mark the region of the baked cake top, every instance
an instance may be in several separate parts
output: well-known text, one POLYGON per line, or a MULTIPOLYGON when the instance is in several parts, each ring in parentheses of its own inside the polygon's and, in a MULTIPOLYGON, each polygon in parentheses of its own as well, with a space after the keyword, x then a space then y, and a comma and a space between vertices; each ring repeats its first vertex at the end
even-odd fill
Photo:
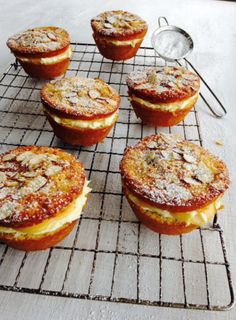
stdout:
POLYGON ((64 116, 68 116, 73 118, 86 119, 90 119, 107 116, 113 113, 118 109, 120 101, 120 97, 115 90, 101 79, 96 79, 76 77, 68 77, 60 80, 52 81, 44 86, 41 92, 42 101, 47 105, 52 112, 60 112, 64 116))
POLYGON ((83 165, 70 154, 57 149, 45 147, 30 146, 28 147, 20 147, 0 155, 0 225, 14 227, 23 227, 32 225, 54 216, 59 212, 66 207, 81 194, 86 179, 83 165))
POLYGON ((148 27, 146 22, 141 18, 137 15, 125 11, 119 10, 114 11, 110 11, 104 12, 95 17, 91 20, 91 24, 94 31, 104 36, 117 37, 121 36, 125 36, 142 33, 144 30, 146 34, 146 32, 148 27))
POLYGON ((149 201, 158 207, 176 211, 190 211, 207 205, 223 194, 229 185, 229 178, 227 169, 224 163, 203 148, 172 134, 157 134, 145 138, 139 142, 136 146, 127 148, 120 165, 122 178, 125 185, 129 190, 145 200, 149 201))
POLYGON ((142 98, 147 99, 151 101, 164 103, 173 102, 185 99, 190 97, 196 94, 199 90, 200 84, 200 80, 198 76, 194 73, 182 67, 171 66, 173 67, 152 67, 146 68, 142 70, 135 71, 129 74, 127 78, 127 84, 129 88, 130 92, 142 98))
POLYGON ((61 28, 55 27, 36 27, 38 28, 29 29, 21 33, 14 35, 8 39, 7 44, 10 49, 15 53, 22 54, 29 54, 46 53, 59 50, 67 47, 70 43, 70 39, 69 35, 67 31, 61 28))

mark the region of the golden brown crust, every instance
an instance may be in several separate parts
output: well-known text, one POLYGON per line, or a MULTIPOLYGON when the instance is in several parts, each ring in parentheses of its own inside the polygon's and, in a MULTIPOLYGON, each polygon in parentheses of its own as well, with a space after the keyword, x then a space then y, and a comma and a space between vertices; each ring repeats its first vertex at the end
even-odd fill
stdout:
POLYGON ((166 127, 173 126, 177 124, 183 120, 194 106, 199 96, 195 96, 197 97, 187 105, 184 109, 180 109, 173 112, 156 109, 149 108, 142 104, 135 101, 131 101, 131 104, 134 110, 137 117, 141 119, 144 123, 153 126, 161 126, 166 127))
POLYGON ((63 124, 59 124, 48 114, 46 114, 47 117, 51 125, 56 136, 58 137, 67 143, 73 145, 90 146, 98 143, 104 140, 107 136, 113 127, 114 123, 110 126, 98 129, 82 129, 65 126, 63 124))
MULTIPOLYGON (((105 58, 118 61, 121 60, 126 60, 131 58, 136 55, 137 52, 143 40, 143 38, 133 46, 129 45, 120 45, 118 46, 107 41, 103 38, 94 34, 93 36, 97 46, 100 52, 105 58)), ((144 37, 145 33, 144 35, 140 36, 144 37)))
POLYGON ((79 162, 71 155, 58 149, 44 147, 30 146, 28 147, 19 147, 4 154, 0 155, 0 177, 1 181, 0 198, 0 226, 15 227, 24 227, 34 225, 48 218, 55 216, 66 207, 81 194, 86 179, 83 165, 79 162))
POLYGON ((91 24, 92 28, 96 35, 104 36, 118 40, 131 39, 138 37, 142 32, 146 33, 148 26, 146 22, 138 16, 134 14, 125 11, 119 10, 114 11, 110 11, 104 12, 95 17, 91 20, 91 24))
POLYGON ((200 80, 198 76, 192 72, 181 67, 153 67, 147 68, 141 71, 135 71, 130 74, 127 79, 127 83, 129 90, 129 96, 135 95, 135 96, 148 101, 152 103, 169 103, 173 102, 182 101, 189 98, 194 95, 199 91, 200 84, 200 80))
POLYGON ((54 81, 46 84, 41 91, 41 100, 46 108, 59 116, 61 116, 73 119, 89 120, 102 118, 110 115, 118 109, 120 102, 120 97, 116 91, 101 79, 95 79, 76 77, 68 77, 60 80, 54 81))
POLYGON ((185 140, 178 136, 165 134, 159 134, 147 137, 142 140, 134 147, 128 147, 125 151, 120 167, 123 184, 139 198, 144 200, 159 208, 169 210, 173 212, 185 212, 198 209, 204 207, 212 202, 225 192, 229 185, 229 180, 228 171, 224 163, 205 149, 185 140))
POLYGON ((70 42, 70 37, 67 31, 61 28, 48 26, 49 27, 40 27, 26 30, 25 32, 15 35, 9 38, 7 42, 7 45, 11 50, 14 54, 33 54, 48 53, 57 51, 69 46, 70 42))
POLYGON ((33 64, 29 62, 26 62, 20 61, 21 66, 23 67, 24 71, 32 77, 42 79, 53 79, 62 75, 65 73, 70 63, 70 60, 71 59, 67 58, 57 63, 42 65, 44 64, 33 64))
POLYGON ((3 241, 11 247, 12 247, 19 250, 27 251, 31 251, 44 250, 54 246, 59 242, 63 240, 72 230, 76 224, 77 220, 74 221, 68 224, 66 224, 59 229, 55 231, 48 234, 41 235, 37 237, 32 237, 28 235, 24 237, 16 237, 13 235, 0 233, 0 240, 3 241))

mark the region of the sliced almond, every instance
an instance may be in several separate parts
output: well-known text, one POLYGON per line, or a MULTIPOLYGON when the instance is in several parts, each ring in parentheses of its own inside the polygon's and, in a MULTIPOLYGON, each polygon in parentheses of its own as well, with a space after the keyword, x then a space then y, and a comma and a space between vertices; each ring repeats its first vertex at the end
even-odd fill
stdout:
POLYGON ((200 184, 199 181, 196 180, 196 179, 189 177, 185 177, 184 176, 183 181, 190 185, 199 185, 200 184))
POLYGON ((45 173, 46 176, 51 176, 61 171, 62 169, 62 167, 61 166, 53 165, 49 167, 48 167, 45 173))
POLYGON ((124 20, 127 22, 131 22, 135 21, 136 22, 134 18, 130 16, 126 16, 125 18, 124 16, 124 20))
POLYGON ((98 90, 90 90, 88 93, 90 97, 90 98, 95 99, 100 97, 100 94, 98 90))
POLYGON ((27 179, 23 176, 19 174, 20 175, 18 175, 14 178, 19 182, 23 182, 23 184, 26 180, 27 179))
POLYGON ((169 145, 174 145, 180 141, 181 141, 181 137, 179 135, 175 134, 170 135, 163 133, 160 134, 161 137, 160 137, 163 141, 169 145))
POLYGON ((189 171, 193 172, 198 168, 196 164, 186 163, 184 163, 183 166, 183 168, 189 171))
POLYGON ((99 97, 100 100, 103 100, 107 102, 108 104, 112 106, 116 106, 117 105, 117 101, 112 99, 103 97, 99 97))
POLYGON ((34 192, 37 191, 47 183, 47 179, 45 177, 41 176, 37 176, 37 177, 30 181, 28 185, 26 186, 32 191, 30 192, 34 192))
POLYGON ((173 148, 173 150, 172 148, 173 152, 180 154, 183 154, 184 153, 183 150, 182 150, 178 148, 173 148))
POLYGON ((48 194, 50 191, 53 185, 53 183, 51 182, 49 182, 45 184, 40 190, 40 192, 43 192, 48 194))
POLYGON ((15 168, 14 167, 14 163, 9 162, 5 162, 1 164, 0 162, 0 169, 4 170, 9 169, 15 168))
POLYGON ((13 201, 9 202, 10 201, 6 202, 1 206, 0 215, 0 220, 1 220, 5 219, 10 216, 15 212, 16 204, 14 201, 12 202, 13 201))
POLYGON ((46 156, 42 154, 35 154, 29 161, 29 163, 28 163, 31 168, 35 167, 42 163, 46 158, 46 156))
POLYGON ((16 160, 21 162, 25 160, 26 159, 28 159, 32 157, 33 155, 34 154, 30 151, 25 151, 27 152, 20 153, 16 158, 16 160))
POLYGON ((58 161, 58 156, 54 154, 48 154, 47 157, 49 160, 57 162, 55 161, 58 161))
POLYGON ((4 172, 0 172, 0 183, 4 183, 7 179, 7 177, 5 173, 4 172))
POLYGON ((18 185, 18 181, 13 180, 12 181, 8 181, 4 184, 8 187, 17 187, 18 185))
POLYGON ((109 23, 104 23, 104 27, 107 29, 112 29, 113 27, 113 25, 109 23))
POLYGON ((132 26, 128 23, 130 22, 128 22, 123 19, 123 20, 118 22, 118 26, 124 28, 122 27, 128 28, 132 28, 132 26))
POLYGON ((157 142, 153 141, 151 141, 146 144, 149 149, 157 149, 158 147, 158 146, 157 142))
POLYGON ((6 175, 11 178, 15 177, 17 174, 17 172, 8 171, 7 173, 6 171, 6 175))
POLYGON ((187 73, 183 75, 183 78, 188 81, 192 81, 196 79, 196 76, 193 74, 191 74, 187 73))
POLYGON ((69 92, 65 94, 64 97, 67 98, 77 97, 77 92, 69 92))
POLYGON ((156 72, 151 72, 150 75, 149 73, 147 78, 149 83, 154 84, 158 83, 157 82, 157 78, 158 80, 156 72))
POLYGON ((0 200, 5 198, 7 196, 11 194, 12 193, 12 189, 8 187, 3 187, 5 188, 1 188, 0 191, 0 200))
POLYGON ((32 178, 36 176, 37 174, 37 173, 33 171, 31 171, 27 172, 21 173, 22 176, 28 178, 32 178))
POLYGON ((4 161, 9 161, 13 160, 16 156, 16 154, 12 153, 5 155, 2 159, 2 161, 6 162, 4 161))
POLYGON ((54 41, 58 40, 57 39, 55 35, 53 33, 49 32, 48 31, 47 36, 48 38, 54 41))
POLYGON ((115 23, 117 19, 115 18, 117 17, 112 16, 108 16, 106 19, 106 21, 110 24, 111 24, 115 23))
POLYGON ((214 177, 214 175, 210 169, 203 163, 201 163, 195 171, 195 178, 200 181, 204 183, 209 183, 213 181, 214 177))
POLYGON ((196 163, 197 161, 197 160, 196 156, 190 153, 184 153, 183 156, 184 160, 188 162, 189 163, 196 163))
POLYGON ((219 140, 215 140, 215 144, 219 146, 224 146, 223 142, 222 142, 219 140))
POLYGON ((168 150, 169 151, 165 150, 163 150, 162 149, 161 154, 165 160, 172 160, 173 158, 173 152, 168 150))
POLYGON ((67 100, 73 104, 78 104, 79 103, 79 99, 76 97, 71 97, 67 99, 67 100))
POLYGON ((173 158, 176 160, 182 160, 182 155, 178 153, 173 152, 173 158))

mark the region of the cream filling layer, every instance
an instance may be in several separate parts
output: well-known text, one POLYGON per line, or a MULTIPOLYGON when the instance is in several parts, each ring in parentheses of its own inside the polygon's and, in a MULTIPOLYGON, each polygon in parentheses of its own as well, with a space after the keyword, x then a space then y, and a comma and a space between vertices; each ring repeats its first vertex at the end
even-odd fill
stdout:
POLYGON ((111 43, 114 45, 119 46, 126 46, 131 45, 129 46, 135 47, 137 43, 141 42, 144 39, 142 38, 137 38, 139 39, 127 40, 123 41, 117 40, 106 40, 106 42, 111 43))
POLYGON ((188 107, 194 100, 198 98, 198 91, 196 94, 189 98, 182 101, 171 103, 154 104, 135 96, 135 95, 130 96, 129 100, 131 101, 135 101, 149 108, 154 109, 172 112, 174 112, 178 110, 182 110, 188 107))
POLYGON ((16 56, 16 58, 20 61, 35 64, 45 64, 43 65, 53 64, 57 63, 63 60, 71 57, 72 53, 71 47, 67 47, 69 48, 64 52, 55 56, 42 58, 28 58, 20 56, 16 56))
POLYGON ((134 195, 127 190, 127 195, 130 201, 139 206, 150 215, 151 215, 153 219, 157 215, 169 221, 177 222, 186 224, 186 226, 193 224, 194 225, 201 226, 207 223, 207 222, 211 222, 214 216, 219 209, 223 208, 220 197, 212 203, 204 208, 197 210, 190 211, 186 212, 177 212, 175 213, 155 207, 139 199, 134 195))
POLYGON ((0 227, 0 234, 13 234, 16 238, 27 235, 36 236, 41 235, 55 231, 59 229, 66 224, 70 223, 80 218, 83 208, 87 200, 87 195, 92 190, 88 187, 89 181, 86 180, 83 189, 82 194, 78 198, 74 200, 71 208, 70 205, 59 213, 56 217, 50 218, 36 225, 28 227, 17 229, 6 227, 0 227))
POLYGON ((118 112, 116 112, 110 116, 107 117, 100 120, 88 120, 90 121, 84 120, 76 120, 64 118, 61 118, 56 115, 55 114, 44 109, 47 114, 56 122, 63 125, 77 128, 86 129, 98 129, 108 127, 114 123, 117 120, 118 116, 118 112))

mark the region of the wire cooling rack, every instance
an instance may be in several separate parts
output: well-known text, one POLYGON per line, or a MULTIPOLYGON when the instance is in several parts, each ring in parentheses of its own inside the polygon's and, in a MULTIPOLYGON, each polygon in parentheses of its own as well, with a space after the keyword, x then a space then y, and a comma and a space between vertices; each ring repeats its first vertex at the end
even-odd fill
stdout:
MULTIPOLYGON (((145 126, 135 117, 127 99, 126 74, 135 69, 153 65, 162 65, 163 61, 154 55, 154 50, 150 48, 140 48, 136 57, 124 62, 112 62, 103 58, 94 45, 73 43, 73 56, 67 75, 76 75, 92 77, 101 77, 118 91, 122 98, 119 121, 104 142, 92 147, 72 147, 56 138, 42 111, 39 94, 44 81, 33 79, 27 76, 19 65, 12 64, 0 81, 0 134, 1 152, 22 145, 43 145, 62 148, 78 157, 84 164, 93 190, 83 215, 74 231, 58 246, 42 252, 26 253, 9 248, 4 244, 0 244, 0 290, 74 298, 148 305, 209 310, 227 310, 234 305, 234 295, 229 264, 227 259, 222 230, 215 219, 212 226, 199 229, 187 235, 175 237, 160 235, 147 229, 137 221, 122 193, 119 172, 119 165, 125 146, 135 144, 140 139, 147 135, 162 131, 182 134, 186 139, 202 145, 197 110, 192 111, 182 123, 172 128, 157 129, 145 126)), ((197 105, 206 103, 202 95, 197 105)))

